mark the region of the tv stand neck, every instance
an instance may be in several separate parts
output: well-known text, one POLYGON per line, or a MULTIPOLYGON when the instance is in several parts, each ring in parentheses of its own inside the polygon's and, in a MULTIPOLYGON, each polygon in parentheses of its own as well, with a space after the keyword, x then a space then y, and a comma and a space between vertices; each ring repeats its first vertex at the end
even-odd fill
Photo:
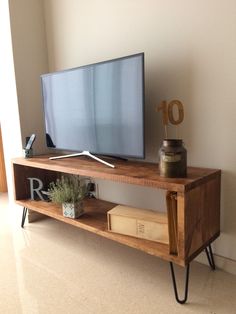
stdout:
POLYGON ((108 166, 112 168, 116 168, 115 167, 114 165, 107 162, 95 156, 88 151, 82 151, 84 152, 71 154, 58 156, 48 158, 52 160, 56 159, 60 159, 72 157, 83 156, 87 156, 95 160, 108 166))

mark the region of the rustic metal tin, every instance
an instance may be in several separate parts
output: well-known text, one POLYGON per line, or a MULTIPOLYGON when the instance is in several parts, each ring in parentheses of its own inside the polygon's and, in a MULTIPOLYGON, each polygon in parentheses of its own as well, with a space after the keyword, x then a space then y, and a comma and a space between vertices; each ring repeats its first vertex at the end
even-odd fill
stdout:
POLYGON ((160 159, 159 164, 160 172, 160 176, 164 177, 175 178, 182 177, 186 177, 187 173, 187 151, 184 147, 183 145, 183 141, 180 139, 165 139, 163 142, 162 146, 159 151, 159 155, 160 159))

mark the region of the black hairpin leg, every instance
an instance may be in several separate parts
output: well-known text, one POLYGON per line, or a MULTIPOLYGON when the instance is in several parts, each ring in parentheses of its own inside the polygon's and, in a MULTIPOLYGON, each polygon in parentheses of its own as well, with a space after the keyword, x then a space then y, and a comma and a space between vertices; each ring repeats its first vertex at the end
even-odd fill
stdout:
POLYGON ((214 258, 211 247, 210 243, 209 246, 209 251, 207 247, 206 246, 205 250, 209 264, 212 270, 215 270, 216 269, 215 265, 214 258))
POLYGON ((28 209, 25 207, 23 207, 22 219, 21 226, 23 229, 24 227, 24 225, 26 217, 27 211, 28 209))
POLYGON ((187 265, 186 269, 186 273, 185 286, 184 299, 180 300, 178 294, 176 282, 174 270, 173 264, 171 261, 170 264, 172 278, 174 289, 175 297, 177 302, 181 304, 183 304, 187 301, 188 293, 189 274, 189 272, 190 264, 187 265))

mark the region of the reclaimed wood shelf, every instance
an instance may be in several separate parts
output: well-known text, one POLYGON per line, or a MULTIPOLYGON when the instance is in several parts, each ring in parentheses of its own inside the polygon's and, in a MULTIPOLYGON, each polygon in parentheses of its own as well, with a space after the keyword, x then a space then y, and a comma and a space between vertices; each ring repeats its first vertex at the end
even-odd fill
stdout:
POLYGON ((109 168, 104 165, 85 157, 75 158, 69 158, 58 160, 49 160, 46 155, 36 157, 27 159, 21 158, 16 158, 12 161, 14 178, 15 192, 15 199, 17 204, 34 211, 75 226, 104 237, 159 257, 163 259, 183 266, 188 265, 190 261, 209 245, 220 233, 220 170, 191 167, 188 168, 187 177, 174 179, 160 177, 157 164, 151 163, 131 161, 114 161, 115 169, 109 168), (168 215, 168 221, 169 229, 173 229, 176 236, 174 240, 169 232, 170 240, 170 245, 155 242, 123 235, 112 233, 107 230, 107 211, 117 205, 112 203, 104 201, 91 199, 85 201, 85 215, 77 219, 72 219, 63 217, 61 209, 56 204, 40 201, 35 201, 29 200, 30 194, 28 177, 33 177, 41 179, 45 186, 56 178, 62 173, 66 173, 107 180, 144 186, 165 190, 168 193, 175 193, 176 197, 177 220, 175 221, 172 215, 168 215), (173 254, 170 249, 173 240, 177 241, 177 251, 173 254))
MULTIPOLYGON (((140 250, 152 255, 167 259, 164 257, 168 256, 169 250, 168 245, 147 240, 143 239, 139 239, 134 237, 123 235, 110 232, 107 228, 107 211, 117 205, 113 203, 100 200, 92 199, 86 199, 84 202, 84 206, 85 214, 80 217, 76 219, 67 218, 63 216, 61 206, 55 204, 42 201, 34 201, 30 200, 22 200, 16 201, 17 204, 58 220, 101 236, 140 250)), ((172 260, 175 261, 175 255, 172 260)))

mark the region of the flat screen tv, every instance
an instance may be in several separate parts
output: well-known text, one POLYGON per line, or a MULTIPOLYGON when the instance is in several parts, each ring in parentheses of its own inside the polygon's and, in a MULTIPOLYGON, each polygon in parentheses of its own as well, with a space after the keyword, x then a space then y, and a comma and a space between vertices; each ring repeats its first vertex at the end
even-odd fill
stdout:
POLYGON ((48 147, 63 150, 76 152, 87 151, 93 154, 124 157, 144 158, 144 53, 141 53, 129 56, 107 61, 43 75, 41 77, 42 95, 44 111, 46 140, 48 147))

